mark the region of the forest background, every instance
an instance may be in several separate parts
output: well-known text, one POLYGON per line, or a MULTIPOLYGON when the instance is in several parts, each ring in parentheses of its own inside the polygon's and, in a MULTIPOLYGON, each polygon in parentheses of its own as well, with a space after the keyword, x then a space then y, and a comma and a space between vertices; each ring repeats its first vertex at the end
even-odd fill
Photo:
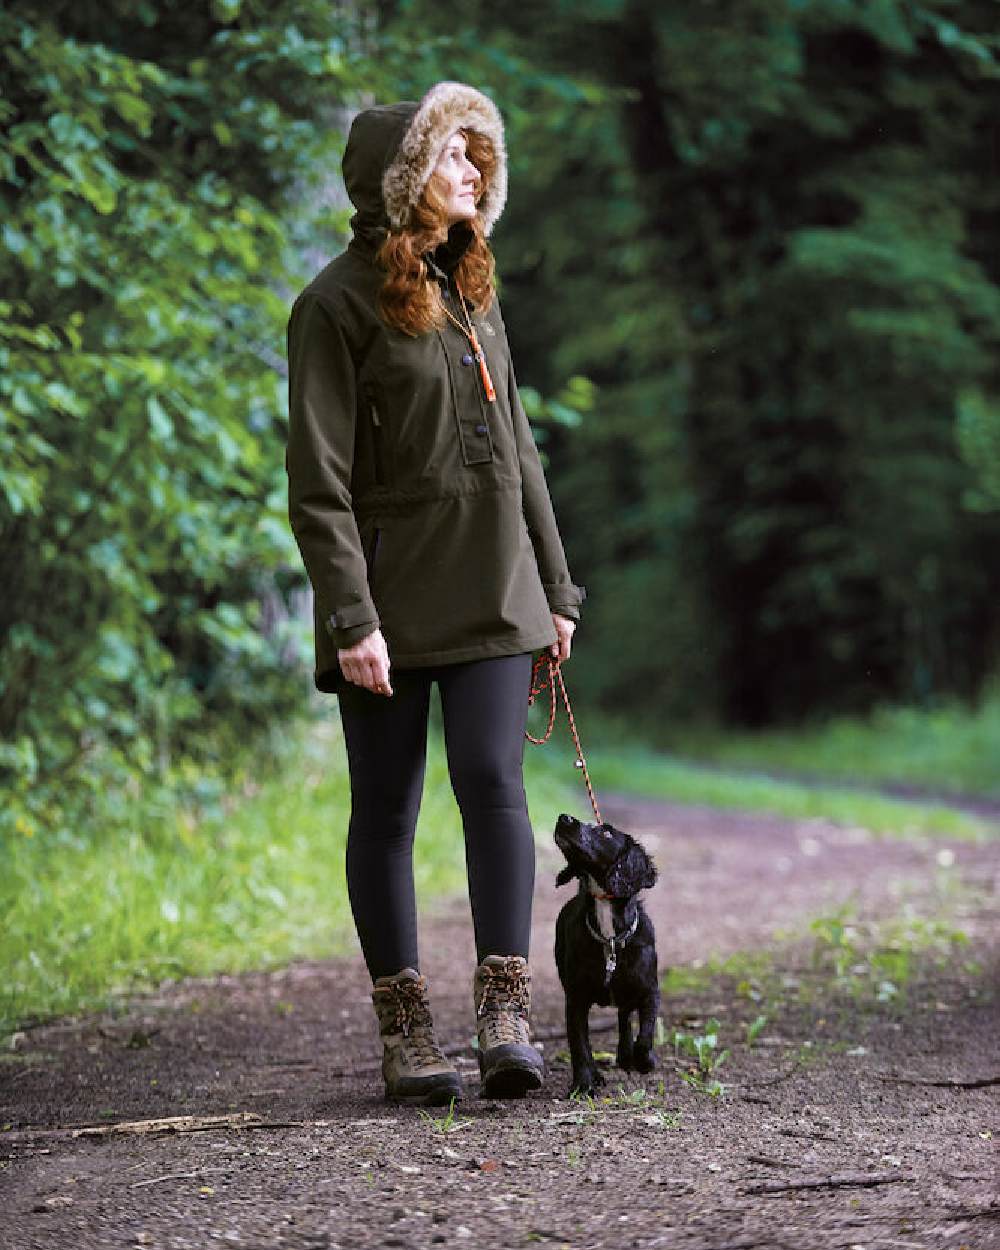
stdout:
MULTIPOLYGON (((441 77, 470 81, 495 97, 507 125, 512 193, 493 240, 515 363, 542 450, 572 572, 589 590, 569 676, 584 726, 627 722, 637 740, 683 752, 741 730, 793 732, 837 718, 949 714, 948 726, 976 723, 980 791, 1000 735, 1000 364, 1000 3, 988 0, 699 0, 669 7, 647 0, 482 4, 125 0, 10 0, 0 12, 0 827, 7 889, 40 889, 41 864, 125 836, 191 848, 206 812, 226 819, 234 787, 265 767, 311 705, 311 621, 306 580, 286 519, 284 330, 291 298, 350 237, 338 162, 351 116, 367 102, 416 97, 441 77)), ((177 924, 178 905, 161 897, 159 924, 177 924)))

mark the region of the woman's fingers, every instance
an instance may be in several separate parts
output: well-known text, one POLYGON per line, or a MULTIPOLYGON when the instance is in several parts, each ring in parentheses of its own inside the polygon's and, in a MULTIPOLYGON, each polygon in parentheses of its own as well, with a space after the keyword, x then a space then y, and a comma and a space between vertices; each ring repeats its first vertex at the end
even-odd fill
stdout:
POLYGON ((389 696, 393 693, 389 677, 390 663, 386 644, 380 630, 375 630, 352 647, 338 650, 338 659, 345 679, 374 693, 389 696))
POLYGON ((392 692, 389 677, 389 667, 387 657, 379 656, 373 656, 367 660, 357 682, 373 693, 389 696, 392 692))
POLYGON ((370 688, 375 693, 390 696, 392 692, 389 676, 389 667, 387 659, 380 659, 372 665, 372 684, 370 688))
POLYGON ((342 663, 341 667, 347 680, 372 692, 388 696, 393 693, 388 673, 388 664, 374 660, 366 663, 342 663))
POLYGON ((558 641, 550 647, 550 654, 556 659, 561 662, 569 658, 571 647, 568 639, 564 637, 560 637, 558 641))
POLYGON ((552 613, 552 617, 557 633, 557 642, 550 647, 550 654, 561 663, 569 658, 571 653, 571 639, 576 627, 576 623, 556 613, 552 613))

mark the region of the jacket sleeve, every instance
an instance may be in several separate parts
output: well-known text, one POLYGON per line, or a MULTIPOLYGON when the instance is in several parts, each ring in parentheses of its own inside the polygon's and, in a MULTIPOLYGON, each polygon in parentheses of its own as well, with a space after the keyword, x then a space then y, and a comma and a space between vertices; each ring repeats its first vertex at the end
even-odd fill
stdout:
POLYGON ((586 595, 585 588, 572 582, 536 444, 519 395, 512 365, 509 369, 509 399, 521 470, 523 511, 550 611, 576 621, 580 620, 580 606, 586 595))
POLYGON ((295 302, 288 325, 289 421, 286 461, 289 489, 289 519, 316 597, 318 614, 338 649, 351 646, 380 625, 368 584, 366 563, 352 503, 350 487, 355 443, 356 413, 355 368, 340 320, 321 298, 305 294, 295 302))

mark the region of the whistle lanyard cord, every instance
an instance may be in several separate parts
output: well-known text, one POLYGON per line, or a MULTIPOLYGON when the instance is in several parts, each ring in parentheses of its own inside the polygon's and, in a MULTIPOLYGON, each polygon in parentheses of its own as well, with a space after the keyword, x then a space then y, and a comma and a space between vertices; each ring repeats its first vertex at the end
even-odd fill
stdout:
POLYGON ((553 731, 556 711, 556 697, 555 682, 557 678, 566 710, 571 732, 577 753, 575 766, 582 770, 587 790, 597 823, 603 823, 592 786, 559 662, 549 655, 544 653, 535 660, 532 671, 531 687, 528 700, 530 707, 534 703, 536 696, 542 694, 547 685, 550 692, 550 704, 548 724, 543 737, 535 738, 526 729, 525 736, 532 744, 541 745, 548 741, 553 731), (547 674, 539 683, 538 678, 544 665, 547 665, 547 674))
POLYGON ((472 351, 472 356, 478 365, 484 393, 488 402, 495 402, 496 393, 486 360, 461 289, 456 280, 455 284, 466 325, 462 324, 447 308, 442 305, 442 309, 447 317, 469 341, 472 351))

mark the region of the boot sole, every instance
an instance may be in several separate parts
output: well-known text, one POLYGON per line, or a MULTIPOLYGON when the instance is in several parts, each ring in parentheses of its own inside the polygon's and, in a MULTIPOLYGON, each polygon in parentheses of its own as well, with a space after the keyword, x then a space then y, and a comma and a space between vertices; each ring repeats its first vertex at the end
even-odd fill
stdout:
POLYGON ((433 1106, 448 1106, 453 1100, 457 1103, 462 1100, 462 1088, 460 1083, 448 1083, 409 1093, 392 1092, 387 1090, 385 1094, 386 1101, 400 1105, 433 1106))
POLYGON ((482 1079, 480 1096, 484 1098, 519 1098, 531 1091, 540 1089, 543 1083, 542 1074, 535 1069, 514 1065, 495 1069, 482 1079))

